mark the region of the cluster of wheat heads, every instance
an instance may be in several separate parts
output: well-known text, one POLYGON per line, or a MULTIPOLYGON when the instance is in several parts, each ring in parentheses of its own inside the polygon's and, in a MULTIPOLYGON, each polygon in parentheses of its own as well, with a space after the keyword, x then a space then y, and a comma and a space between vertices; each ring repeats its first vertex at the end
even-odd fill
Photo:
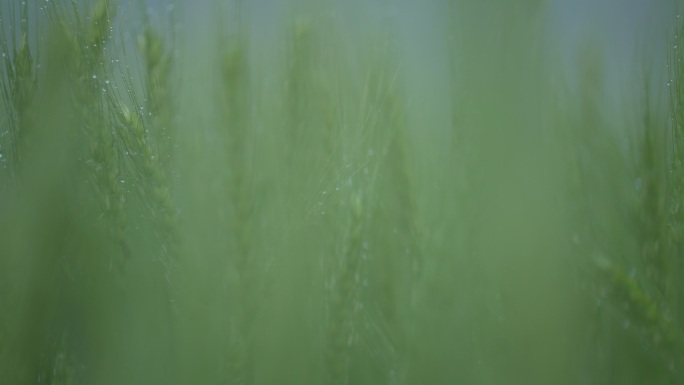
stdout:
POLYGON ((430 77, 405 65, 392 28, 369 26, 350 32, 327 4, 297 3, 277 27, 280 41, 260 43, 245 1, 219 7, 211 33, 188 36, 187 48, 149 14, 136 26, 123 20, 136 9, 104 1, 21 3, 1 10, 0 223, 0 382, 67 384, 92 383, 307 383, 352 384, 475 383, 678 382, 682 357, 681 324, 682 184, 681 137, 682 69, 677 49, 670 55, 670 122, 645 100, 628 150, 619 146, 619 119, 602 111, 600 64, 587 57, 577 93, 553 110, 540 29, 544 6, 539 2, 450 2, 443 15, 447 22, 448 82, 430 98, 445 98, 449 118, 420 117, 426 101, 415 101, 406 76, 430 77), (176 62, 178 49, 198 54, 187 62, 176 62))
MULTIPOLYGON (((660 77, 666 71, 632 70, 635 78, 644 80, 625 87, 628 99, 616 111, 608 108, 601 53, 595 45, 584 53, 580 67, 578 94, 572 97, 577 103, 565 103, 557 125, 566 149, 565 153, 568 170, 565 190, 571 227, 567 239, 571 251, 576 257, 577 284, 582 296, 581 313, 590 321, 578 328, 580 340, 586 341, 582 360, 578 361, 589 383, 644 383, 674 384, 680 382, 682 359, 681 285, 676 277, 681 276, 681 221, 678 207, 682 197, 678 187, 679 173, 678 106, 681 102, 678 75, 681 65, 675 43, 669 46, 667 83, 660 77), (664 102, 662 89, 667 90, 668 106, 664 102)), ((682 26, 677 22, 676 39, 682 26)))
MULTIPOLYGON (((127 379, 137 357, 118 354, 111 346, 121 339, 135 338, 136 334, 149 334, 148 326, 136 321, 133 310, 154 302, 169 303, 171 262, 174 245, 175 211, 167 179, 153 133, 161 128, 157 124, 172 106, 164 99, 161 108, 146 113, 137 90, 143 88, 149 103, 157 103, 167 80, 153 64, 161 51, 142 50, 142 58, 148 65, 134 78, 119 37, 115 14, 121 8, 104 0, 85 6, 60 1, 37 5, 26 2, 3 9, 1 43, 3 55, 0 83, 3 93, 3 154, 2 181, 3 305, 2 369, 4 380, 13 383, 77 383, 84 380, 105 383, 127 379), (141 76, 155 81, 147 84, 138 81, 141 76), (112 376, 105 368, 121 368, 112 376), (138 275, 145 265, 145 278, 138 275)), ((149 378, 160 378, 167 368, 171 354, 158 349, 171 338, 171 324, 166 316, 154 318, 147 314, 138 318, 159 323, 150 337, 157 347, 140 350, 135 354, 169 356, 146 362, 149 378)))

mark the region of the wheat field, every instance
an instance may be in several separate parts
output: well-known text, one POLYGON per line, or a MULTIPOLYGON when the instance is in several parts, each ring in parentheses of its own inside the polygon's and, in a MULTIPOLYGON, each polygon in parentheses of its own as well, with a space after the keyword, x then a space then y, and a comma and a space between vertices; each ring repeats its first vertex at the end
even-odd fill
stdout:
POLYGON ((294 0, 272 7, 245 0, 215 1, 205 8, 186 2, 107 0, 8 1, 0 11, 0 384, 333 384, 337 385, 510 384, 684 384, 684 66, 677 46, 684 28, 674 2, 669 24, 658 26, 666 51, 659 59, 639 58, 620 79, 624 92, 616 96, 606 90, 606 75, 614 75, 600 43, 587 42, 568 77, 546 32, 548 1, 458 0, 428 3, 441 14, 433 27, 441 36, 425 48, 429 70, 407 60, 401 27, 359 3, 294 0))

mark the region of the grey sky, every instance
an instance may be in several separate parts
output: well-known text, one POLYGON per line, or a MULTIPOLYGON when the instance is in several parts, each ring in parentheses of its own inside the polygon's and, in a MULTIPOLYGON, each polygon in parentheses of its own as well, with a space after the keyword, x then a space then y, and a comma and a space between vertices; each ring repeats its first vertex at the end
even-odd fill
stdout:
MULTIPOLYGON (((588 42, 595 41, 600 45, 605 60, 607 85, 617 93, 624 78, 629 77, 642 65, 651 65, 653 70, 662 76, 656 81, 664 84, 666 46, 668 26, 673 20, 677 0, 546 0, 548 42, 551 55, 559 55, 572 80, 572 73, 576 67, 578 54, 588 42)), ((342 26, 352 35, 367 14, 394 22, 404 56, 403 71, 428 70, 434 74, 443 74, 446 69, 446 59, 444 39, 447 33, 445 12, 447 0, 377 0, 373 1, 347 0, 343 1, 331 1, 342 26)), ((181 35, 193 35, 197 32, 211 33, 217 14, 217 4, 227 4, 231 2, 218 0, 147 0, 148 7, 164 15, 170 9, 168 4, 174 4, 173 11, 183 21, 177 30, 181 35)), ((276 0, 246 0, 252 22, 252 37, 256 42, 276 39, 283 14, 287 14, 289 2, 276 0)), ((132 20, 139 19, 138 15, 145 7, 141 1, 122 0, 124 14, 132 20)), ((435 90, 445 86, 438 76, 424 78, 414 82, 415 87, 435 90)), ((2 13, 7 16, 9 7, 18 8, 21 0, 2 1, 2 13)), ((315 4, 322 2, 310 1, 315 4)))

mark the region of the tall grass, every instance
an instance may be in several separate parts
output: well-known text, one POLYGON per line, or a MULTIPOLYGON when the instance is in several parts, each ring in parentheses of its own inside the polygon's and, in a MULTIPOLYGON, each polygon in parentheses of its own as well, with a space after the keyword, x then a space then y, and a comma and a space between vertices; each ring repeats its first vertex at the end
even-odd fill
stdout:
MULTIPOLYGON (((41 4, 26 2, 0 7, 0 100, 0 384, 217 383, 242 384, 642 383, 677 384, 682 376, 682 184, 682 67, 680 49, 669 50, 669 72, 648 71, 640 77, 667 76, 668 103, 660 103, 650 81, 634 85, 621 110, 608 110, 600 45, 584 51, 574 88, 553 89, 558 76, 543 38, 545 5, 536 1, 487 3, 463 0, 442 5, 444 74, 413 68, 401 40, 401 27, 371 15, 353 31, 346 18, 367 8, 308 3, 286 4, 270 41, 247 1, 214 5, 209 25, 181 37, 161 19, 174 18, 172 6, 138 15, 135 5, 112 1, 72 2, 57 0, 41 4), (410 77, 426 82, 436 75, 444 87, 421 100, 410 77), (427 116, 421 111, 444 99, 443 116, 427 116)), ((683 26, 673 17, 677 29, 669 43, 675 48, 683 26)))

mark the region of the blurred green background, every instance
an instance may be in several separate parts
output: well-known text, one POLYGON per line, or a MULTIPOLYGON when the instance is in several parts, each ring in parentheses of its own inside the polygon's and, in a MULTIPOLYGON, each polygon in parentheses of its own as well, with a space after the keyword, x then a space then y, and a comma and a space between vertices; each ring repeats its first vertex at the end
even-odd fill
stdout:
POLYGON ((434 1, 430 2, 239 1, 163 2, 49 0, 6 2, 0 11, 0 384, 678 384, 684 382, 684 263, 684 110, 684 67, 678 47, 683 25, 675 2, 434 1))

